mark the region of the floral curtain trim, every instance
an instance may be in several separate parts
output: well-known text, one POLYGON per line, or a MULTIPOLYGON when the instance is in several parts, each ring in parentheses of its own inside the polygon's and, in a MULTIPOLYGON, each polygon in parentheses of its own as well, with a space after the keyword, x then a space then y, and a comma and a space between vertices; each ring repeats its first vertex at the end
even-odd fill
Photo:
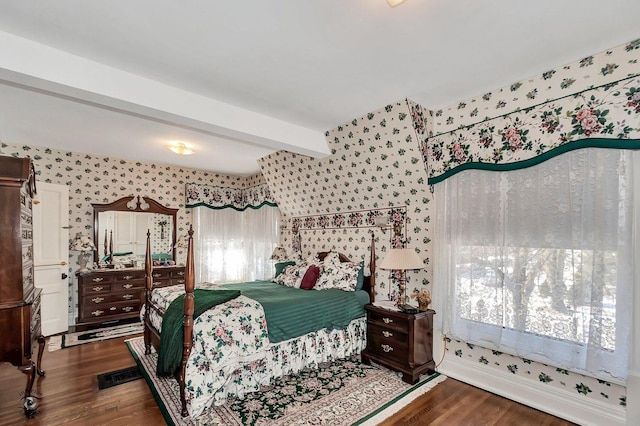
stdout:
POLYGON ((423 159, 427 166, 428 184, 435 184, 460 171, 471 168, 493 170, 501 170, 528 167, 569 150, 585 147, 600 147, 624 149, 640 149, 640 78, 635 76, 532 107, 426 139, 421 144, 423 159))
POLYGON ((247 188, 232 188, 213 186, 209 185, 188 183, 186 186, 186 208, 205 207, 216 209, 232 208, 238 211, 242 211, 248 208, 257 209, 265 205, 272 206, 277 206, 277 205, 267 184, 258 185, 247 188))

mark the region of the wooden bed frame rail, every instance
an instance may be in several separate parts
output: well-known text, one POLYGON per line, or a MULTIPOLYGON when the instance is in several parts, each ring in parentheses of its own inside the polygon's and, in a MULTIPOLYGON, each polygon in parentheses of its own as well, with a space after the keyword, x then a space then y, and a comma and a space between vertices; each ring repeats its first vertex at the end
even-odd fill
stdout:
MULTIPOLYGON (((182 407, 181 413, 183 417, 189 416, 186 404, 185 385, 186 366, 193 346, 194 307, 195 303, 194 299, 195 279, 193 245, 193 227, 191 226, 188 232, 188 243, 185 273, 185 291, 183 327, 184 333, 182 359, 180 369, 176 378, 179 384, 182 407)), ((145 354, 151 354, 151 344, 158 350, 160 346, 160 335, 151 324, 150 315, 152 309, 163 314, 163 310, 150 300, 153 287, 153 264, 151 254, 151 240, 150 231, 147 231, 147 238, 145 264, 145 307, 144 332, 145 354)), ((375 301, 375 269, 376 265, 375 252, 375 241, 373 231, 371 235, 370 258, 370 277, 365 276, 363 288, 369 295, 371 304, 375 301)), ((323 252, 319 254, 320 261, 324 259, 328 252, 323 252)), ((341 253, 340 258, 341 262, 350 261, 341 253)))

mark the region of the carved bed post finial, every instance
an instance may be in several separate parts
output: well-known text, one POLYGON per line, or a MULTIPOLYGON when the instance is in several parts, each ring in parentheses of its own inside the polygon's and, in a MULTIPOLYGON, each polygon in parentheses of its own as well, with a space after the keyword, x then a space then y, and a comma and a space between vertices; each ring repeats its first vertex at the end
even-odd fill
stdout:
POLYGON ((153 271, 152 264, 150 235, 151 235, 149 228, 147 234, 145 264, 145 306, 145 317, 144 319, 145 323, 144 332, 145 354, 151 354, 151 337, 150 326, 151 328, 150 315, 151 307, 149 302, 151 299, 151 293, 153 285, 153 280, 152 273, 153 271))
POLYGON ((183 332, 184 330, 183 352, 181 366, 179 374, 180 394, 182 406, 182 416, 188 416, 185 391, 185 384, 186 366, 193 344, 193 325, 194 303, 194 289, 195 285, 194 268, 193 241, 193 228, 191 224, 188 234, 188 243, 186 264, 185 271, 185 288, 184 309, 183 332))

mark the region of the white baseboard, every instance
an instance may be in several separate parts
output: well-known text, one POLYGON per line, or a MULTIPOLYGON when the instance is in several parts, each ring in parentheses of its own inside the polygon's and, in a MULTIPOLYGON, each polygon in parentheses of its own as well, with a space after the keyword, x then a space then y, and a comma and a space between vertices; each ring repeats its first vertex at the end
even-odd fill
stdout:
POLYGON ((640 419, 640 371, 629 371, 627 381, 627 417, 629 425, 633 424, 630 419, 637 421, 640 419))
POLYGON ((591 399, 531 380, 525 379, 509 373, 487 368, 482 368, 475 364, 457 357, 448 357, 437 370, 439 372, 447 376, 553 415, 586 426, 595 426, 608 425, 612 426, 625 425, 627 413, 624 407, 615 406, 591 399))

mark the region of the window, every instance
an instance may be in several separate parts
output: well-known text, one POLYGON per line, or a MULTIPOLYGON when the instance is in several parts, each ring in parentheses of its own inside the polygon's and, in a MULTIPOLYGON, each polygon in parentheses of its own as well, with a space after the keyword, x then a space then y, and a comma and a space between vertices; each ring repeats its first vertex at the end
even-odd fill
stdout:
POLYGON ((273 272, 273 262, 269 259, 278 241, 279 211, 277 207, 263 206, 257 209, 248 208, 240 212, 232 208, 212 209, 206 207, 198 207, 194 209, 194 224, 197 234, 195 240, 196 282, 212 282, 217 283, 240 282, 271 279, 273 272))
POLYGON ((632 235, 633 205, 632 152, 606 149, 582 149, 560 155, 534 167, 504 172, 472 170, 459 173, 435 186, 437 213, 436 283, 440 293, 448 295, 443 331, 468 342, 609 380, 626 378, 633 278, 632 235))

